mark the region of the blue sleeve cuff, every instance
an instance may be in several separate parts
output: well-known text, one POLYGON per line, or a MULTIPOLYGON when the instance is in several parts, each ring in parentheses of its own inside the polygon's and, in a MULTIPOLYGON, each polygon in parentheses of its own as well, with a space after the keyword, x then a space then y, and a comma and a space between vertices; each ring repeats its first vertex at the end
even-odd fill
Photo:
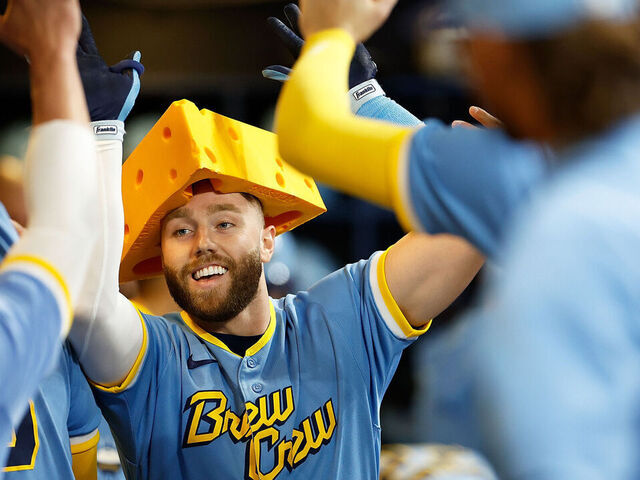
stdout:
POLYGON ((412 127, 422 126, 423 122, 394 101, 385 96, 378 96, 369 100, 360 107, 356 113, 358 116, 386 121, 392 123, 403 126, 412 127))

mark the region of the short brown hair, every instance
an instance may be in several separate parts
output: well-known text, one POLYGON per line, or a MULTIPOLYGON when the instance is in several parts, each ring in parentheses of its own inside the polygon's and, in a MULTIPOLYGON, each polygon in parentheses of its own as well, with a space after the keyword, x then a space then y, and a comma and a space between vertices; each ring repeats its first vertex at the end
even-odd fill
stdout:
POLYGON ((640 21, 634 19, 627 23, 596 21, 586 22, 551 38, 522 41, 522 45, 529 55, 534 67, 541 76, 541 88, 547 98, 549 111, 560 130, 561 141, 575 141, 598 133, 625 118, 640 111, 640 21))

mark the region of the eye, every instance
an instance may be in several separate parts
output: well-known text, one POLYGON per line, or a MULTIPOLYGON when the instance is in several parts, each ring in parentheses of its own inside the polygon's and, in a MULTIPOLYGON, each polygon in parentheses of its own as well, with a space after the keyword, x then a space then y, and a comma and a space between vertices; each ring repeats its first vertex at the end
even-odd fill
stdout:
POLYGON ((230 228, 234 226, 234 224, 230 222, 224 221, 219 223, 218 222, 217 228, 223 230, 229 229, 230 228))
POLYGON ((191 230, 190 230, 186 228, 180 228, 182 229, 177 229, 173 234, 174 237, 183 237, 191 233, 191 230))

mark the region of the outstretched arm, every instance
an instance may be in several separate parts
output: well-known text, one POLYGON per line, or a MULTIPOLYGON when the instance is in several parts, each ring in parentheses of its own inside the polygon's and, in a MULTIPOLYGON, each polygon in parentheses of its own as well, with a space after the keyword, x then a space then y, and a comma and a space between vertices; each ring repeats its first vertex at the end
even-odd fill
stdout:
POLYGON ((129 301, 118 293, 118 274, 124 234, 124 217, 122 205, 121 185, 122 144, 124 133, 124 121, 131 110, 139 91, 139 75, 143 72, 139 52, 109 68, 100 55, 92 35, 87 19, 83 17, 83 27, 78 46, 77 57, 85 93, 91 114, 91 124, 96 140, 100 174, 98 191, 102 222, 98 227, 100 238, 92 255, 94 259, 81 294, 74 326, 69 336, 85 372, 94 383, 105 386, 117 384, 127 376, 141 351, 143 344, 143 330, 139 315, 129 301))
MULTIPOLYGON (((96 163, 94 142, 87 125, 88 115, 75 60, 75 48, 80 28, 80 10, 77 1, 61 0, 22 0, 9 2, 5 15, 0 18, 0 40, 20 54, 29 57, 34 129, 30 137, 26 158, 25 195, 30 220, 26 232, 12 247, 2 262, 0 277, 0 377, 3 387, 0 393, 0 428, 6 427, 7 422, 15 422, 40 381, 52 364, 59 341, 68 331, 96 238, 96 163)), ((7 220, 4 228, 12 228, 7 220)))
MULTIPOLYGON (((465 238, 490 257, 496 253, 515 210, 528 199, 532 188, 546 175, 547 165, 543 149, 537 146, 516 143, 497 130, 450 129, 436 120, 428 121, 426 127, 416 130, 361 119, 351 115, 345 94, 347 74, 355 43, 359 38, 349 33, 353 23, 370 23, 365 34, 379 23, 379 6, 388 2, 328 0, 320 7, 311 0, 303 3, 302 25, 308 37, 300 58, 282 92, 278 105, 276 125, 282 153, 289 162, 323 182, 354 195, 395 210, 397 217, 406 230, 422 230, 432 233, 450 233, 465 238), (360 14, 358 8, 374 12, 360 14)), ((377 98, 387 102, 386 109, 396 105, 384 97, 377 98)))

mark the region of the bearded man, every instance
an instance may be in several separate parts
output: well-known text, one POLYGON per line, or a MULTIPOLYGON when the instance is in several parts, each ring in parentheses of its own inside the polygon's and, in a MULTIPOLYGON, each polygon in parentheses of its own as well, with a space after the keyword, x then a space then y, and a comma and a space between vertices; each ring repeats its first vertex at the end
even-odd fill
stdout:
POLYGON ((450 304, 470 282, 484 261, 482 255, 462 238, 445 235, 410 234, 388 249, 333 273, 307 291, 276 300, 269 298, 263 266, 273 255, 276 236, 324 211, 315 183, 279 159, 274 136, 180 101, 163 116, 124 165, 122 181, 126 215, 123 215, 117 168, 106 168, 105 184, 109 223, 106 261, 110 268, 91 329, 79 318, 71 336, 84 370, 94 386, 97 400, 113 431, 127 478, 279 478, 290 473, 308 478, 378 478, 379 472, 380 434, 379 406, 404 348, 429 328, 430 320, 450 304), (164 273, 172 295, 184 311, 159 317, 143 314, 117 292, 123 233, 125 246, 120 278, 125 280, 164 273), (191 158, 209 162, 207 168, 188 166, 191 158), (191 124, 184 132, 173 123, 186 117, 191 124), (250 165, 243 164, 250 155, 255 161, 250 165), (274 205, 287 208, 274 214, 274 205), (254 180, 261 171, 265 182, 254 180))

